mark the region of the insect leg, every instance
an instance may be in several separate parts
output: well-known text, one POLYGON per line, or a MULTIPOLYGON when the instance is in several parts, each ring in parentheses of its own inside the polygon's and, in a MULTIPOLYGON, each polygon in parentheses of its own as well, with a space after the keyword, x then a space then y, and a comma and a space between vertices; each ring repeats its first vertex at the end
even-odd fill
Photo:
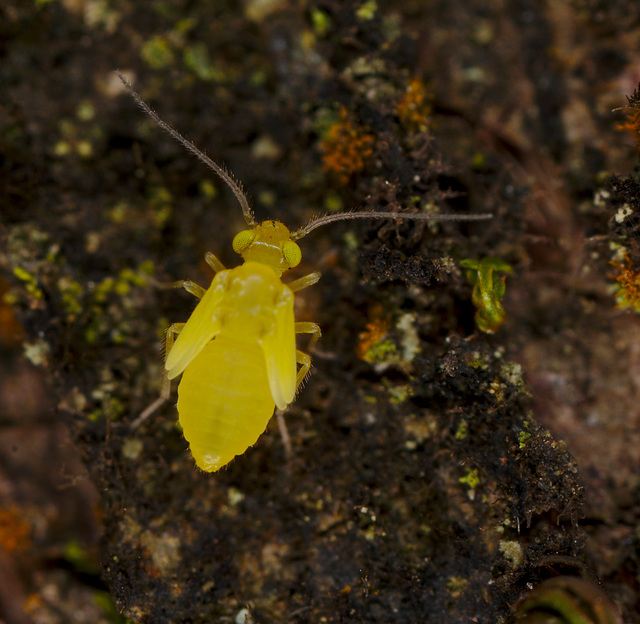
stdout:
POLYGON ((321 330, 319 325, 315 323, 311 322, 295 322, 295 334, 312 334, 312 337, 309 343, 309 348, 311 351, 321 336, 321 330))
POLYGON ((298 389, 304 380, 308 373, 310 369, 311 363, 311 359, 309 355, 299 350, 296 350, 296 362, 301 365, 301 366, 297 373, 296 382, 296 390, 298 389))
POLYGON ((203 297, 206 291, 206 289, 200 286, 194 282, 190 280, 180 280, 172 284, 172 287, 177 288, 184 288, 185 290, 199 299, 203 297))
POLYGON ((215 273, 225 270, 225 267, 219 259, 211 252, 207 252, 205 255, 205 261, 211 268, 215 273))
POLYGON ((312 285, 318 282, 321 277, 321 272, 315 272, 292 281, 286 285, 292 292, 296 292, 302 289, 312 285))
MULTIPOLYGON (((200 286, 191 280, 180 280, 171 284, 171 287, 178 288, 184 288, 185 290, 199 299, 202 299, 206 291, 206 289, 200 286)), ((221 261, 211 252, 207 252, 205 255, 205 260, 214 272, 215 273, 225 270, 225 268, 221 261)))
MULTIPOLYGON (((130 425, 131 429, 134 430, 138 427, 169 399, 170 395, 171 383, 163 366, 163 382, 160 395, 157 399, 146 408, 143 411, 130 425)), ((172 325, 167 329, 165 341, 165 359, 173 346, 175 339, 175 335, 180 333, 186 323, 177 323, 172 325)))
POLYGON ((284 410, 280 410, 279 408, 276 408, 276 416, 278 425, 284 448, 285 448, 285 455, 289 461, 293 455, 291 442, 290 438, 284 417, 284 410))
MULTIPOLYGON (((310 370, 311 363, 311 359, 309 355, 299 350, 296 350, 296 362, 301 365, 296 377, 296 390, 299 388, 310 370)), ((284 418, 284 410, 276 408, 276 414, 278 425, 285 449, 286 456, 290 459, 292 455, 292 448, 290 439, 284 418)), ((311 348, 316 343, 321 334, 320 328, 317 324, 310 322, 296 322, 295 327, 295 333, 308 333, 313 335, 310 343, 311 348)), ((314 274, 318 276, 308 285, 316 282, 320 274, 314 274)), ((306 277, 313 277, 313 274, 306 277)))
POLYGON ((174 323, 167 329, 165 339, 165 361, 172 348, 175 341, 175 335, 179 334, 187 323, 174 323))

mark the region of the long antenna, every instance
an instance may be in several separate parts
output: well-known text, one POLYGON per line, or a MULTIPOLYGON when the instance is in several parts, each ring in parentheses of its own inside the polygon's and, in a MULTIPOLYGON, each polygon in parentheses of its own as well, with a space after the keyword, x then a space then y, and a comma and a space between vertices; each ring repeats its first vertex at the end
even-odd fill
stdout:
POLYGON ((473 214, 469 215, 451 214, 442 214, 436 215, 420 213, 408 213, 376 211, 350 211, 326 215, 312 218, 306 225, 291 234, 291 240, 297 240, 305 236, 317 228, 336 221, 371 218, 372 219, 404 219, 420 221, 474 221, 485 220, 493 218, 493 214, 473 214))
POLYGON ((170 125, 161 119, 158 115, 141 97, 132 86, 124 77, 119 70, 114 71, 129 93, 140 107, 155 123, 211 169, 227 184, 241 205, 245 220, 251 229, 257 225, 257 224, 245 193, 240 182, 235 179, 232 174, 216 163, 210 158, 196 147, 194 143, 188 140, 170 125))
MULTIPOLYGON (((229 187, 240 203, 245 220, 251 229, 258 225, 252 211, 246 194, 240 182, 235 179, 233 175, 224 168, 216 163, 170 125, 161 119, 158 115, 141 97, 133 87, 124 77, 120 71, 114 71, 129 93, 144 112, 148 116, 162 129, 216 173, 229 187)), ((447 214, 437 215, 409 213, 376 211, 349 211, 340 213, 330 214, 313 218, 304 226, 291 234, 291 240, 298 240, 317 228, 336 221, 360 219, 403 219, 421 221, 474 221, 490 219, 494 215, 488 214, 477 214, 469 215, 447 214)))

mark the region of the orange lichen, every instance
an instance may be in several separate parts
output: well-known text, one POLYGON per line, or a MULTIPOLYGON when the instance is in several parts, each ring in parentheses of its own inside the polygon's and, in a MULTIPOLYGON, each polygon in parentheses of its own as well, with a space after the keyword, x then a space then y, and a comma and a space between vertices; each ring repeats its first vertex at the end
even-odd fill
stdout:
POLYGON ((391 328, 390 320, 381 318, 381 308, 377 305, 372 312, 372 320, 367 323, 365 331, 359 334, 359 341, 357 349, 357 354, 360 359, 370 363, 376 363, 382 361, 391 351, 395 351, 395 345, 388 339, 388 335, 391 328))
POLYGON ((5 508, 0 508, 0 547, 7 552, 26 549, 30 544, 31 526, 24 517, 24 511, 15 506, 10 506, 5 508))
POLYGON ((401 99, 396 108, 396 112, 402 125, 411 132, 421 131, 425 131, 429 125, 432 108, 432 97, 421 78, 415 77, 411 81, 407 87, 404 95, 401 99))
POLYGON ((627 131, 637 144, 640 146, 640 109, 630 107, 625 109, 626 122, 616 125, 617 130, 627 131))
POLYGON ((330 126, 320 145, 323 155, 324 170, 334 172, 342 184, 346 184, 353 174, 363 169, 366 161, 372 154, 375 139, 353 120, 346 108, 340 107, 340 120, 330 126))
POLYGON ((627 131, 640 149, 640 84, 639 86, 632 95, 627 97, 628 102, 627 106, 621 109, 624 113, 626 117, 626 121, 616 126, 617 129, 623 131, 627 131))
POLYGON ((616 280, 618 288, 616 299, 617 307, 624 308, 632 308, 640 313, 640 271, 635 269, 627 253, 623 251, 623 261, 611 261, 609 264, 619 270, 619 274, 610 276, 616 280))

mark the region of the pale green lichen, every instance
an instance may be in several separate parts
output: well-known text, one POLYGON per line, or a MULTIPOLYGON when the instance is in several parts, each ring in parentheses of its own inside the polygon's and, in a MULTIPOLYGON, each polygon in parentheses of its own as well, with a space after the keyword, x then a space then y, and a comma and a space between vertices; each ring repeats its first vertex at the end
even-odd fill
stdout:
POLYGON ((159 535, 150 530, 142 532, 140 541, 143 546, 148 549, 151 554, 151 559, 162 575, 165 576, 178 566, 181 560, 180 554, 181 544, 181 539, 177 536, 165 531, 159 535))
POLYGON ((404 403, 405 401, 413 395, 413 391, 410 385, 406 384, 397 385, 389 386, 388 389, 390 400, 391 403, 396 405, 404 403))
POLYGON ((409 450, 414 450, 426 440, 434 436, 439 428, 439 422, 436 417, 428 413, 425 416, 424 411, 419 418, 412 414, 410 419, 404 423, 403 427, 405 435, 410 438, 404 445, 409 450))
POLYGON ((25 356, 30 362, 36 366, 44 366, 48 365, 51 348, 49 344, 44 339, 31 343, 24 343, 23 347, 25 356))
POLYGON ((626 218, 633 214, 633 210, 629 204, 625 202, 625 204, 618 208, 614 217, 616 223, 620 224, 624 222, 626 218))
POLYGON ((230 486, 227 491, 228 502, 230 506, 234 507, 241 503, 245 498, 245 494, 238 489, 232 486, 230 486))
POLYGON ((522 366, 518 363, 513 361, 505 361, 500 367, 500 376, 504 381, 513 385, 519 390, 523 390, 525 387, 523 376, 522 366))
POLYGON ((523 551, 521 543, 513 540, 503 540, 499 542, 499 548, 505 559, 511 563, 514 568, 520 566, 523 556, 523 551))
POLYGON ((121 448, 122 456, 126 459, 133 461, 136 461, 139 457, 142 451, 144 446, 142 441, 138 438, 127 438, 123 443, 121 448))
POLYGON ((396 327, 400 335, 400 345, 403 363, 411 363, 420 351, 420 340, 416 326, 416 318, 414 314, 406 313, 401 315, 396 324, 396 327))

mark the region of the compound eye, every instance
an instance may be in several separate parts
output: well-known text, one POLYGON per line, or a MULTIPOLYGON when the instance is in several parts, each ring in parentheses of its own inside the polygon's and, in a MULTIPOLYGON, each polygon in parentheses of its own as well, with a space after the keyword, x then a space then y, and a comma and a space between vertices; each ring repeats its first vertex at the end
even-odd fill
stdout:
POLYGON ((301 251, 298 245, 291 241, 284 241, 282 249, 283 258, 290 268, 297 266, 301 261, 302 256, 301 251))
POLYGON ((255 232, 252 230, 244 230, 236 234, 232 242, 232 246, 235 252, 240 254, 244 251, 251 245, 255 238, 255 232))

